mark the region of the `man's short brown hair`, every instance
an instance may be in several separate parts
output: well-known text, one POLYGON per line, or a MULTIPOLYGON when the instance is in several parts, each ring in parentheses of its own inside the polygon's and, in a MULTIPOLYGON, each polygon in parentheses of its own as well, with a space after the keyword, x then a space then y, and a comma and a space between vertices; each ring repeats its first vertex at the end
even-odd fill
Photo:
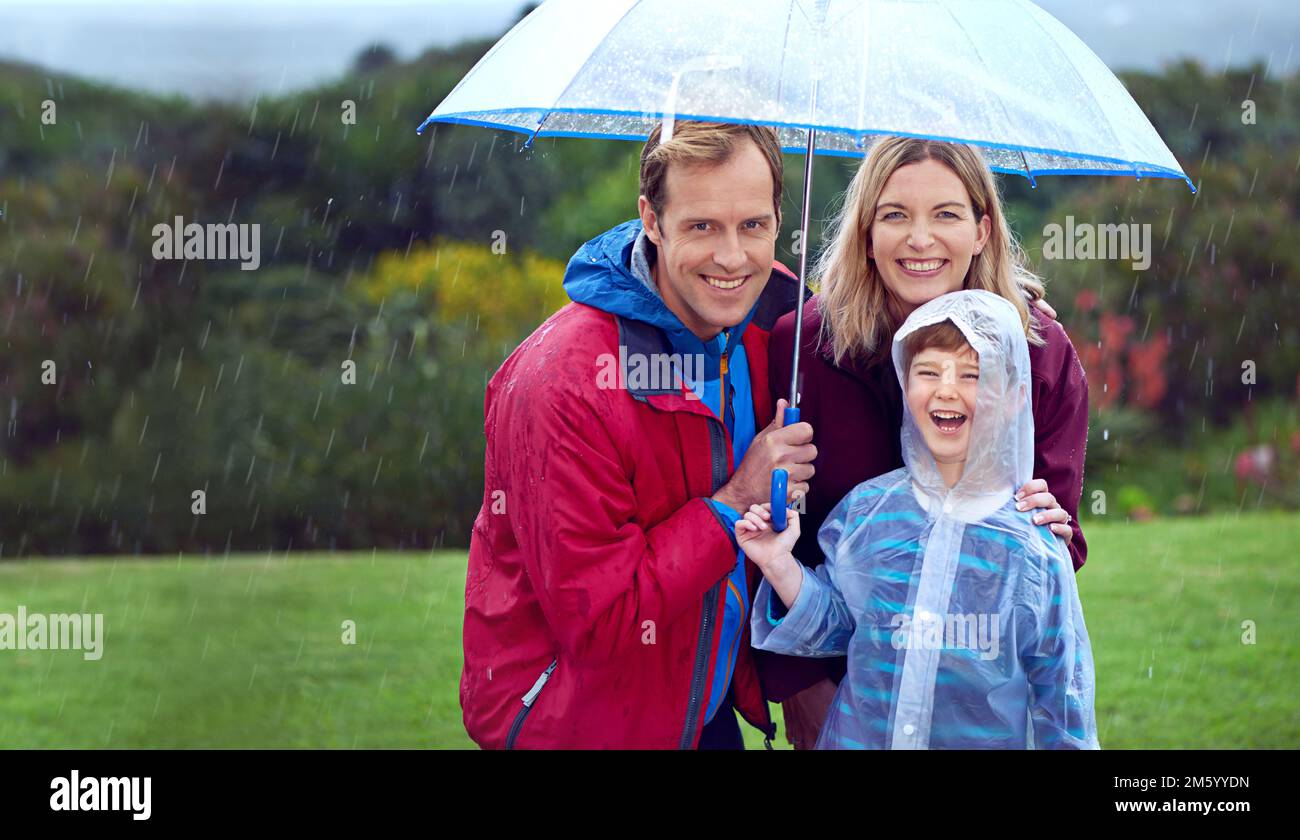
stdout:
POLYGON ((779 220, 783 188, 783 166, 780 142, 775 131, 765 126, 689 121, 676 122, 673 134, 668 142, 661 143, 662 122, 654 127, 642 151, 640 167, 640 194, 646 197, 656 215, 661 215, 666 201, 666 178, 670 164, 687 165, 720 165, 727 162, 736 151, 737 144, 745 138, 751 139, 766 159, 773 178, 773 210, 779 220))
POLYGON ((908 335, 903 341, 903 373, 907 374, 916 355, 926 349, 935 349, 959 354, 967 349, 974 352, 965 335, 950 319, 938 323, 919 328, 908 335))

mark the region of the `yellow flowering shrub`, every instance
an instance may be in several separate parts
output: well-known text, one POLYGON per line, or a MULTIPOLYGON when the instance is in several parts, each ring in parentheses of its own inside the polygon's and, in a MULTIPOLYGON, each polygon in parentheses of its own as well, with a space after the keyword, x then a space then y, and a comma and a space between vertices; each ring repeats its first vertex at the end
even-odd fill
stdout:
POLYGON ((512 342, 520 340, 569 300, 562 287, 565 264, 527 251, 521 254, 494 254, 491 245, 437 240, 428 245, 405 252, 389 252, 377 259, 370 273, 361 279, 361 293, 375 305, 402 295, 415 295, 436 322, 444 324, 465 323, 476 328, 486 342, 512 342))

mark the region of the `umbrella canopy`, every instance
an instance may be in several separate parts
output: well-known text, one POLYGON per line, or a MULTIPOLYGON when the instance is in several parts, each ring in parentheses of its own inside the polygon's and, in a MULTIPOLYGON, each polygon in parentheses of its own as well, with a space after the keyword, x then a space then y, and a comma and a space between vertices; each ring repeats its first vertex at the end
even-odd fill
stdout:
POLYGON ((967 143, 981 147, 994 170, 1033 178, 1048 174, 1090 174, 1189 179, 1127 90, 1090 49, 1054 18, 1027 0, 549 0, 513 28, 471 71, 420 127, 436 122, 469 124, 516 131, 535 137, 590 137, 644 140, 659 120, 689 119, 769 125, 777 129, 788 152, 805 151, 810 128, 816 130, 818 154, 863 155, 879 135, 904 135, 967 143))
MULTIPOLYGON (((1022 175, 1079 174, 1177 178, 1196 190, 1143 112, 1101 60, 1063 25, 1028 0, 548 0, 499 40, 417 130, 438 122, 506 129, 538 137, 582 137, 644 140, 661 120, 666 142, 677 119, 759 124, 776 128, 786 152, 806 152, 801 231, 808 242, 813 154, 862 156, 881 135, 902 135, 975 145, 995 171, 1022 175)), ((797 389, 808 247, 800 248, 799 288, 787 424, 799 421, 797 389)), ((786 527, 787 473, 779 468, 772 475, 773 528, 786 527)))

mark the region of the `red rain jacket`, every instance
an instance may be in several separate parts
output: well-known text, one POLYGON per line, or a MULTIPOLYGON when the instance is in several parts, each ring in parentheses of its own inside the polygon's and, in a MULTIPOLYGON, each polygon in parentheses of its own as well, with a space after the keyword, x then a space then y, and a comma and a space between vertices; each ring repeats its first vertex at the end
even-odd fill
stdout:
MULTIPOLYGON (((467 581, 461 702, 468 734, 484 748, 695 748, 712 681, 727 578, 737 560, 729 533, 706 501, 734 472, 731 444, 723 426, 699 399, 686 399, 684 391, 602 387, 596 375, 623 346, 633 353, 670 352, 664 335, 653 326, 572 302, 553 315, 516 349, 489 382, 485 403, 486 458, 483 503, 472 532, 467 581)), ((756 428, 764 428, 774 414, 768 386, 767 337, 777 318, 794 307, 797 281, 777 265, 742 336, 751 376, 756 428)), ((757 676, 746 621, 730 695, 741 716, 773 738, 775 731, 757 676)), ((747 560, 751 600, 761 575, 747 560)))

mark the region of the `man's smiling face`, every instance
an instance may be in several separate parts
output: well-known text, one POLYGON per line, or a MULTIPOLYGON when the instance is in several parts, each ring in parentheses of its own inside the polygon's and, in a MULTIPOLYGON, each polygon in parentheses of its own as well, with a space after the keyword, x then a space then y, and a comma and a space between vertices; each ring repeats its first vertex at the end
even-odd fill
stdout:
POLYGON ((762 153, 752 140, 742 139, 728 160, 718 165, 676 165, 669 167, 665 180, 667 198, 659 215, 643 195, 640 200, 640 214, 648 237, 658 250, 653 276, 668 308, 698 337, 706 341, 743 320, 758 299, 770 276, 780 224, 773 203, 773 175, 762 153))

